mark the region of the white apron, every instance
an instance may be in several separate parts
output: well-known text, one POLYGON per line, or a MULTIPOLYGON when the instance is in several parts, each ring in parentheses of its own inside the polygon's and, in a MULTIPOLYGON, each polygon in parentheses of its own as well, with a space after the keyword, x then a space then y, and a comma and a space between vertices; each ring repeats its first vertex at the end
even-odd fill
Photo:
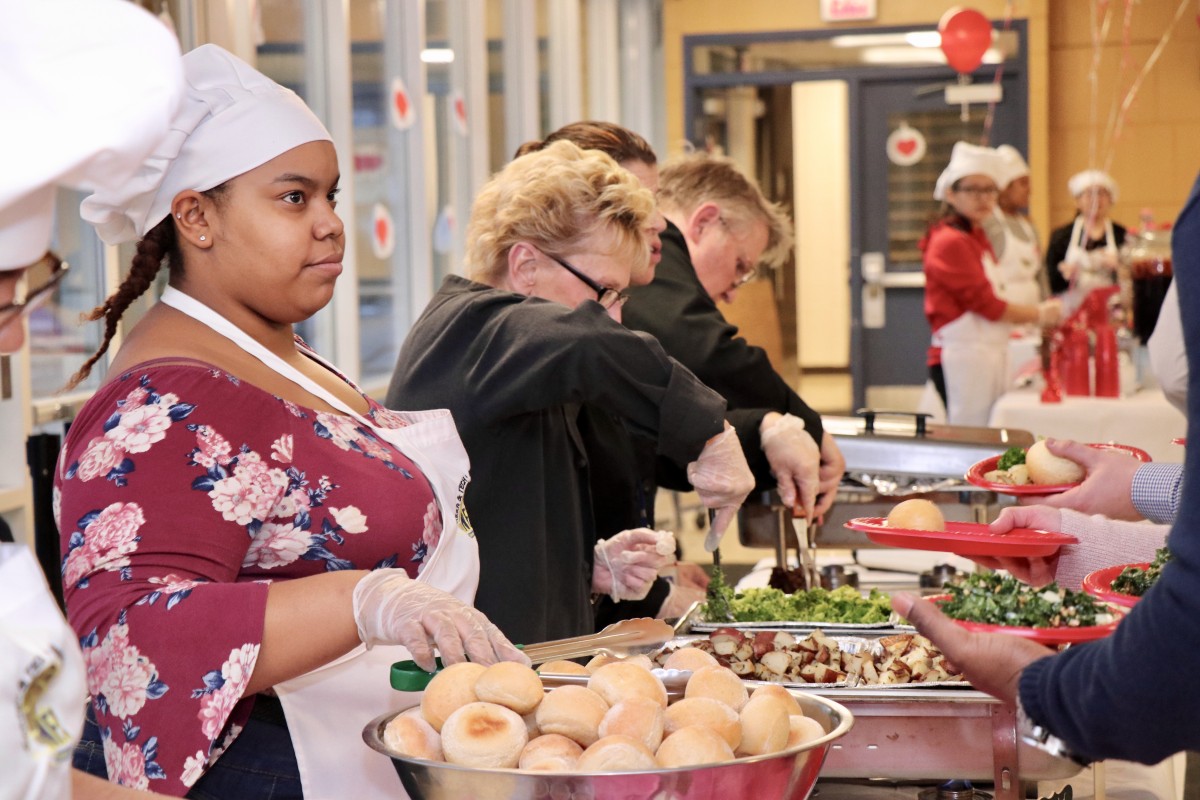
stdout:
MULTIPOLYGON (((298 762, 306 800, 393 800, 407 797, 390 761, 369 748, 362 740, 363 727, 375 716, 419 703, 420 693, 399 693, 390 687, 389 674, 392 663, 410 658, 407 650, 397 646, 376 646, 369 651, 363 645, 325 666, 274 686, 282 704, 298 762)), ((432 485, 445 524, 437 549, 427 558, 419 579, 472 604, 479 577, 478 547, 462 504, 468 480, 469 461, 448 409, 401 413, 410 426, 397 429, 379 428, 208 307, 169 286, 161 300, 215 330, 283 376, 371 428, 376 435, 397 447, 420 468, 432 485)))
POLYGON ((1077 308, 1092 290, 1111 286, 1116 282, 1113 268, 1108 264, 1114 264, 1118 255, 1112 224, 1110 220, 1105 221, 1105 246, 1088 251, 1085 247, 1087 234, 1082 215, 1074 220, 1070 242, 1063 261, 1076 264, 1077 268, 1070 282, 1064 309, 1068 313, 1077 308))
MULTIPOLYGON (((1007 389, 1007 366, 1008 344, 1012 328, 1010 323, 993 322, 969 310, 933 333, 933 345, 941 347, 941 363, 945 379, 947 398, 946 421, 950 425, 987 426, 992 405, 1007 389)), ((985 274, 994 286, 996 265, 990 254, 985 252, 982 259, 985 274)))
POLYGON ((1039 281, 1042 259, 1033 226, 1019 215, 1008 215, 997 206, 994 211, 1004 233, 1004 248, 993 272, 989 277, 996 295, 1008 303, 1027 305, 1037 305, 1041 299, 1041 287, 1039 281))
POLYGON ((0 544, 0 755, 0 797, 13 800, 34 800, 71 797, 71 757, 83 726, 87 693, 84 664, 77 637, 63 618, 39 566, 28 547, 14 544, 0 544))

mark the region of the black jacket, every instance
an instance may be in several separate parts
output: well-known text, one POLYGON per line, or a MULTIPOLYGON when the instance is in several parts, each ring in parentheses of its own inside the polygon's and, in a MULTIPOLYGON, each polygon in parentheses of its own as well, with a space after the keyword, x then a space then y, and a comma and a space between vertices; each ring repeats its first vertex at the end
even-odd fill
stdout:
POLYGON ((588 457, 576 423, 583 403, 619 415, 632 432, 656 440, 658 453, 684 464, 696 459, 707 440, 722 430, 725 403, 664 352, 656 341, 614 322, 596 302, 573 308, 496 289, 451 275, 418 319, 401 349, 387 396, 387 406, 412 410, 450 408, 471 461, 472 482, 464 495, 480 549, 481 576, 475 604, 515 642, 530 643, 588 633, 593 625, 590 591, 592 549, 595 541, 588 457))

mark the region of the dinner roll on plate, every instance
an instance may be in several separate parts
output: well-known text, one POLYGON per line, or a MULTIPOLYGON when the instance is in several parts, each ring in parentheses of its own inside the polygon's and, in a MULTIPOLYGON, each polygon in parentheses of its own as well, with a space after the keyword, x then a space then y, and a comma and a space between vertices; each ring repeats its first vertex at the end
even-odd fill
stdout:
POLYGON ((1030 480, 1035 484, 1046 485, 1070 484, 1082 481, 1085 471, 1081 465, 1069 459, 1057 456, 1050 452, 1044 440, 1039 440, 1026 451, 1026 463, 1030 480))
POLYGON ((445 721, 455 710, 467 704, 478 700, 474 690, 476 680, 488 669, 480 664, 469 662, 461 662, 446 667, 435 675, 426 688, 421 701, 421 712, 425 719, 435 730, 440 732, 445 721))
POLYGON ((930 501, 922 499, 910 499, 897 504, 887 516, 887 525, 894 528, 911 530, 932 531, 945 531, 945 519, 940 509, 930 501))
POLYGON ((652 752, 641 742, 628 736, 618 735, 610 735, 595 742, 584 751, 576 765, 579 772, 607 772, 657 769, 658 765, 652 752))
POLYGON ((735 756, 727 741, 709 727, 697 725, 682 728, 667 737, 656 752, 656 759, 662 768, 671 768, 723 762, 733 760, 735 756))
POLYGON ((518 765, 520 753, 527 743, 527 731, 525 723, 520 716, 510 709, 493 703, 473 702, 465 705, 453 712, 446 720, 442 729, 442 746, 447 763, 478 768, 512 768, 518 765))
POLYGON ((682 699, 669 706, 666 711, 664 731, 668 737, 687 727, 700 726, 712 729, 732 748, 738 748, 742 735, 741 723, 738 713, 725 703, 708 697, 695 696, 682 699))
POLYGON ((769 754, 783 749, 787 744, 790 728, 786 705, 779 698, 764 695, 748 701, 740 713, 742 729, 742 739, 735 752, 740 756, 753 756, 769 754))
POLYGON ((652 752, 656 750, 662 741, 664 733, 664 710, 656 701, 647 698, 634 696, 621 701, 612 706, 605 715, 598 729, 601 738, 616 734, 626 735, 640 741, 652 752))
POLYGON ((789 733, 785 747, 789 749, 820 738, 826 734, 824 727, 816 720, 806 716, 792 715, 789 719, 789 733))
POLYGON ((532 668, 516 662, 502 661, 488 667, 476 680, 474 690, 478 700, 502 705, 522 715, 532 712, 542 700, 544 693, 542 682, 538 675, 532 668))
POLYGON ((443 754, 440 734, 421 716, 401 714, 392 719, 385 728, 383 735, 383 742, 391 750, 397 754, 408 757, 439 761, 443 760, 443 754))
POLYGON ((530 740, 522 750, 519 757, 518 766, 523 770, 562 772, 571 772, 576 770, 576 766, 583 749, 577 742, 558 734, 545 734, 530 740))
MULTIPOLYGON (((601 667, 592 674, 588 682, 588 688, 596 692, 611 706, 631 697, 642 697, 653 701, 663 708, 667 706, 667 692, 661 680, 647 669, 632 663, 614 662, 601 667)), ((730 671, 731 676, 738 680, 730 671)))
POLYGON ((695 671, 706 666, 715 666, 719 664, 712 655, 695 647, 682 647, 672 652, 664 662, 663 668, 668 670, 695 671))
POLYGON ((608 703, 597 693, 585 687, 576 685, 565 685, 554 689, 547 693, 535 712, 538 727, 543 735, 553 733, 563 735, 586 747, 595 742, 599 737, 598 728, 609 708, 608 703))
POLYGON ((689 679, 685 689, 685 698, 706 697, 722 702, 739 712, 746 703, 749 696, 743 680, 730 670, 718 665, 696 669, 689 679))

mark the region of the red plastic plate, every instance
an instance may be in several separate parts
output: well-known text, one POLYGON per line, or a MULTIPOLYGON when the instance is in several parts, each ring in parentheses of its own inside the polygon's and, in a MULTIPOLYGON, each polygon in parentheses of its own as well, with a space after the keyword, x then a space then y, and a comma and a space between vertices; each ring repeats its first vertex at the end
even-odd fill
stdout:
MULTIPOLYGON (((1080 483, 1058 484, 1051 485, 1039 484, 1013 485, 989 481, 984 478, 985 474, 995 469, 1001 456, 997 455, 978 462, 969 469, 965 477, 969 483, 1001 494, 1014 495, 1029 495, 1036 496, 1060 493, 1076 487, 1080 483)), ((1131 446, 1109 443, 1088 443, 1089 447, 1125 452, 1143 463, 1149 462, 1153 459, 1146 451, 1131 446)))
POLYGON ((880 545, 912 549, 948 552, 963 556, 992 556, 1037 557, 1053 555, 1062 545, 1078 543, 1078 539, 1072 535, 1033 529, 1016 528, 1003 535, 990 533, 986 524, 962 522, 946 522, 946 530, 941 532, 895 528, 887 525, 885 518, 866 517, 853 519, 845 523, 846 528, 864 532, 871 541, 880 545))
MULTIPOLYGON (((958 620, 953 620, 959 625, 973 632, 998 633, 1022 637, 1047 645, 1073 644, 1097 640, 1106 637, 1116 630, 1125 613, 1125 609, 1110 605, 1109 609, 1116 618, 1113 622, 1104 625, 1080 627, 1040 628, 1009 626, 958 620)), ((950 595, 937 595, 927 599, 937 603, 949 599, 950 595)))
POLYGON ((1111 587, 1112 581, 1116 579, 1126 567, 1139 568, 1145 570, 1150 566, 1148 562, 1141 562, 1103 568, 1087 574, 1082 581, 1082 589, 1093 596, 1106 601, 1128 608, 1133 606, 1142 598, 1138 596, 1115 591, 1111 587))

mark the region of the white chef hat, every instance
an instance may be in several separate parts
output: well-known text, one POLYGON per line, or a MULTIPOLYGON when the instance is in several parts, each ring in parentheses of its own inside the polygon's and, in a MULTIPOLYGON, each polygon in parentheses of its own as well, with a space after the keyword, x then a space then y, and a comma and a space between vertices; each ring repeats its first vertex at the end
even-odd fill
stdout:
POLYGON ((1088 169, 1080 172, 1072 176, 1068 182, 1068 189, 1073 197, 1077 197, 1091 187, 1098 186, 1107 190, 1115 203, 1118 197, 1118 188, 1114 179, 1103 171, 1095 169, 1088 169))
POLYGON ((37 0, 33 2, 3 2, 0 12, 0 106, 6 114, 4 145, 0 150, 0 271, 25 267, 37 260, 51 242, 56 186, 87 190, 124 184, 163 135, 182 97, 183 80, 178 43, 165 24, 127 0, 37 0))
POLYGON ((999 187, 1003 189, 1019 178, 1029 175, 1030 171, 1027 163, 1019 151, 1013 146, 1006 144, 1001 144, 995 150, 1000 162, 1000 174, 997 181, 999 187))
POLYGON ((994 149, 959 141, 953 147, 950 162, 937 180, 933 196, 935 200, 944 200, 947 192, 955 182, 969 175, 979 174, 989 176, 1000 186, 1000 159, 994 149))
POLYGON ((294 92, 281 86, 219 46, 205 44, 183 56, 186 97, 171 123, 171 130, 141 166, 136 175, 123 186, 104 188, 83 201, 80 215, 95 226, 104 242, 114 244, 138 239, 169 215, 174 196, 185 190, 206 191, 259 166, 296 147, 314 141, 332 141, 323 124, 294 92))

